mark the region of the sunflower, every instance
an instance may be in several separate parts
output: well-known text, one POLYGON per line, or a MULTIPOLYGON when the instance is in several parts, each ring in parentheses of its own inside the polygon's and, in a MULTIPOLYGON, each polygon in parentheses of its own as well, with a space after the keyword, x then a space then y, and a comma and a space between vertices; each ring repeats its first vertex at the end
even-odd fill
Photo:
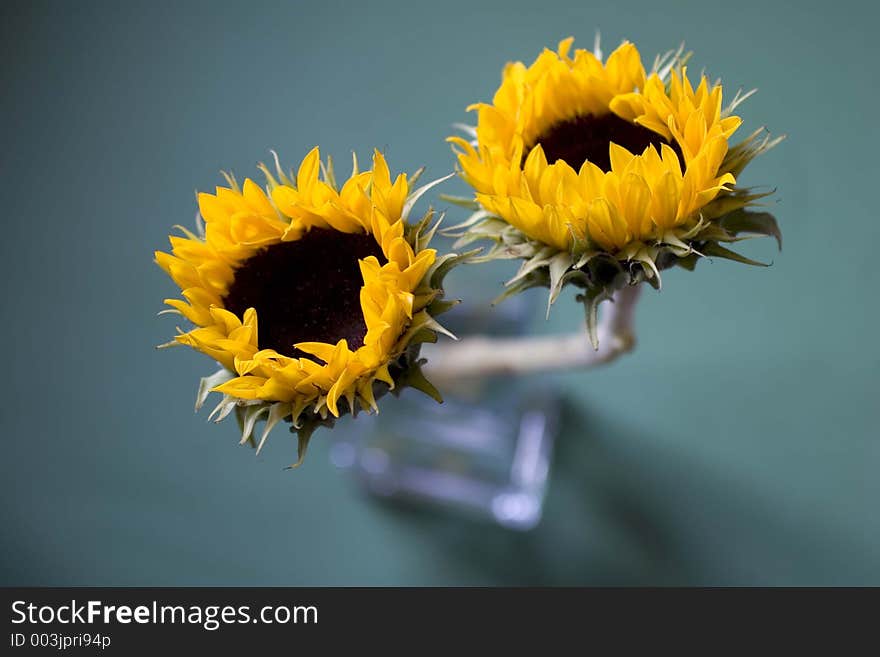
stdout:
POLYGON ((283 173, 276 157, 275 172, 260 164, 268 182, 265 189, 249 178, 240 187, 232 176, 227 176, 228 186, 198 195, 199 235, 182 228, 183 236, 170 236, 171 253, 155 252, 156 263, 181 287, 183 299, 168 299, 164 302, 194 325, 192 330, 180 332, 170 344, 185 344, 217 360, 222 369, 202 380, 197 399, 197 411, 212 390, 224 396, 212 415, 219 421, 235 410, 242 428, 242 442, 256 443, 253 429, 258 420, 266 420, 258 450, 271 429, 282 420, 290 421, 300 440, 299 464, 312 431, 321 424, 330 425, 343 414, 378 410, 376 399, 384 391, 410 385, 440 397, 420 373, 419 344, 436 340, 436 332, 443 330, 433 317, 454 304, 443 300, 442 277, 460 258, 451 253, 440 258, 428 245, 437 227, 431 209, 415 226, 406 223, 414 202, 436 182, 412 190, 417 175, 392 177, 382 153, 374 152, 372 170, 359 172, 355 157, 352 175, 340 188, 336 184, 331 161, 323 164, 317 147, 304 158, 297 172, 283 173))
POLYGON ((600 50, 572 49, 573 38, 562 40, 556 51, 544 50, 530 67, 520 62, 507 64, 493 102, 471 105, 479 117, 470 139, 451 137, 463 177, 474 188, 473 215, 463 224, 460 243, 489 238, 497 244, 484 258, 520 258, 525 261, 502 297, 532 286, 549 286, 551 305, 567 282, 583 287, 595 347, 595 306, 622 286, 647 281, 659 288, 660 270, 675 263, 691 269, 700 255, 714 255, 753 263, 718 244, 751 235, 781 236, 773 216, 744 210, 765 195, 736 187, 736 176, 752 158, 776 144, 759 130, 731 149, 729 141, 742 122, 732 111, 750 94, 738 94, 726 108, 722 104, 722 87, 703 76, 695 87, 689 80, 681 48, 657 58, 648 73, 635 46, 625 41, 603 62, 600 50))

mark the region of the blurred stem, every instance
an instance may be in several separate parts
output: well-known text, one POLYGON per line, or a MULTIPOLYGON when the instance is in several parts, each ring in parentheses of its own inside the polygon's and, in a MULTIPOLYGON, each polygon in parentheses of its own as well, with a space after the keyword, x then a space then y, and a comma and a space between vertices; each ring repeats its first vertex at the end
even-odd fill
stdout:
POLYGON ((635 344, 633 322, 635 306, 638 300, 641 286, 628 286, 616 292, 611 303, 602 304, 598 330, 599 348, 594 350, 590 344, 585 328, 573 334, 514 338, 495 338, 483 335, 469 336, 457 342, 435 345, 425 351, 429 362, 423 367, 427 376, 437 387, 467 379, 504 375, 518 375, 544 371, 584 369, 607 363, 632 350, 635 344))

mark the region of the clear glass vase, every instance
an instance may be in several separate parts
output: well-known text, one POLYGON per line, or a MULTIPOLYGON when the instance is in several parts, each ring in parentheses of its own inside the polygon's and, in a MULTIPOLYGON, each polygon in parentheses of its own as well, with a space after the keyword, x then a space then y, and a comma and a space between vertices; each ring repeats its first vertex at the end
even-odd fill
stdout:
MULTIPOLYGON (((559 417, 559 398, 545 383, 530 377, 526 379, 485 379, 443 388, 444 404, 439 404, 416 390, 406 389, 398 399, 385 399, 378 416, 359 416, 342 431, 335 432, 331 455, 334 465, 349 472, 368 494, 384 499, 426 505, 435 509, 466 513, 517 530, 530 530, 540 522, 559 417)), ((514 335, 525 333, 537 311, 535 295, 518 295, 497 307, 457 308, 441 319, 460 338, 469 334, 514 335)), ((423 353, 430 361, 432 345, 426 345, 423 353)))

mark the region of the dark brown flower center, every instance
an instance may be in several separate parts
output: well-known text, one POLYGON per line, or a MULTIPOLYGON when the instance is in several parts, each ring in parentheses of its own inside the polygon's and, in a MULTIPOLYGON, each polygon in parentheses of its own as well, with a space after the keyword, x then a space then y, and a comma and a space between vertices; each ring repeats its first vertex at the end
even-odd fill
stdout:
POLYGON ((300 342, 323 342, 333 344, 344 338, 352 350, 361 347, 367 330, 360 303, 360 291, 364 283, 357 260, 375 255, 383 265, 386 261, 383 252, 372 235, 342 233, 332 230, 315 228, 306 233, 300 240, 275 244, 263 249, 247 260, 236 270, 234 280, 223 300, 225 308, 240 317, 251 306, 258 312, 258 348, 271 348, 286 356, 305 357, 304 353, 294 349, 293 345, 300 342))
MULTIPOLYGON (((659 152, 662 144, 670 145, 675 151, 683 165, 683 160, 680 149, 677 144, 668 142, 660 135, 648 129, 625 120, 612 113, 597 116, 593 115, 579 116, 567 121, 555 124, 536 140, 542 147, 548 163, 552 164, 562 159, 577 171, 586 160, 591 162, 607 173, 611 168, 609 150, 609 146, 612 142, 625 148, 632 153, 639 155, 652 143, 659 152)), ((535 143, 525 152, 526 157, 535 143)))

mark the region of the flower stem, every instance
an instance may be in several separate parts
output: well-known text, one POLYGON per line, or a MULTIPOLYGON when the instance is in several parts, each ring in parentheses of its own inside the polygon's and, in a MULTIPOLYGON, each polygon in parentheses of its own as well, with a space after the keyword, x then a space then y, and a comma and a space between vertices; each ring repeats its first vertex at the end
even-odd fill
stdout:
POLYGON ((557 370, 585 369, 611 362, 621 355, 632 350, 635 344, 633 321, 635 305, 639 297, 640 286, 628 286, 614 294, 612 303, 603 304, 599 327, 599 348, 595 351, 590 344, 585 329, 572 334, 515 338, 495 338, 484 335, 468 336, 457 342, 425 346, 424 353, 428 360, 424 370, 429 379, 440 387, 462 380, 502 375, 517 375, 557 370))

